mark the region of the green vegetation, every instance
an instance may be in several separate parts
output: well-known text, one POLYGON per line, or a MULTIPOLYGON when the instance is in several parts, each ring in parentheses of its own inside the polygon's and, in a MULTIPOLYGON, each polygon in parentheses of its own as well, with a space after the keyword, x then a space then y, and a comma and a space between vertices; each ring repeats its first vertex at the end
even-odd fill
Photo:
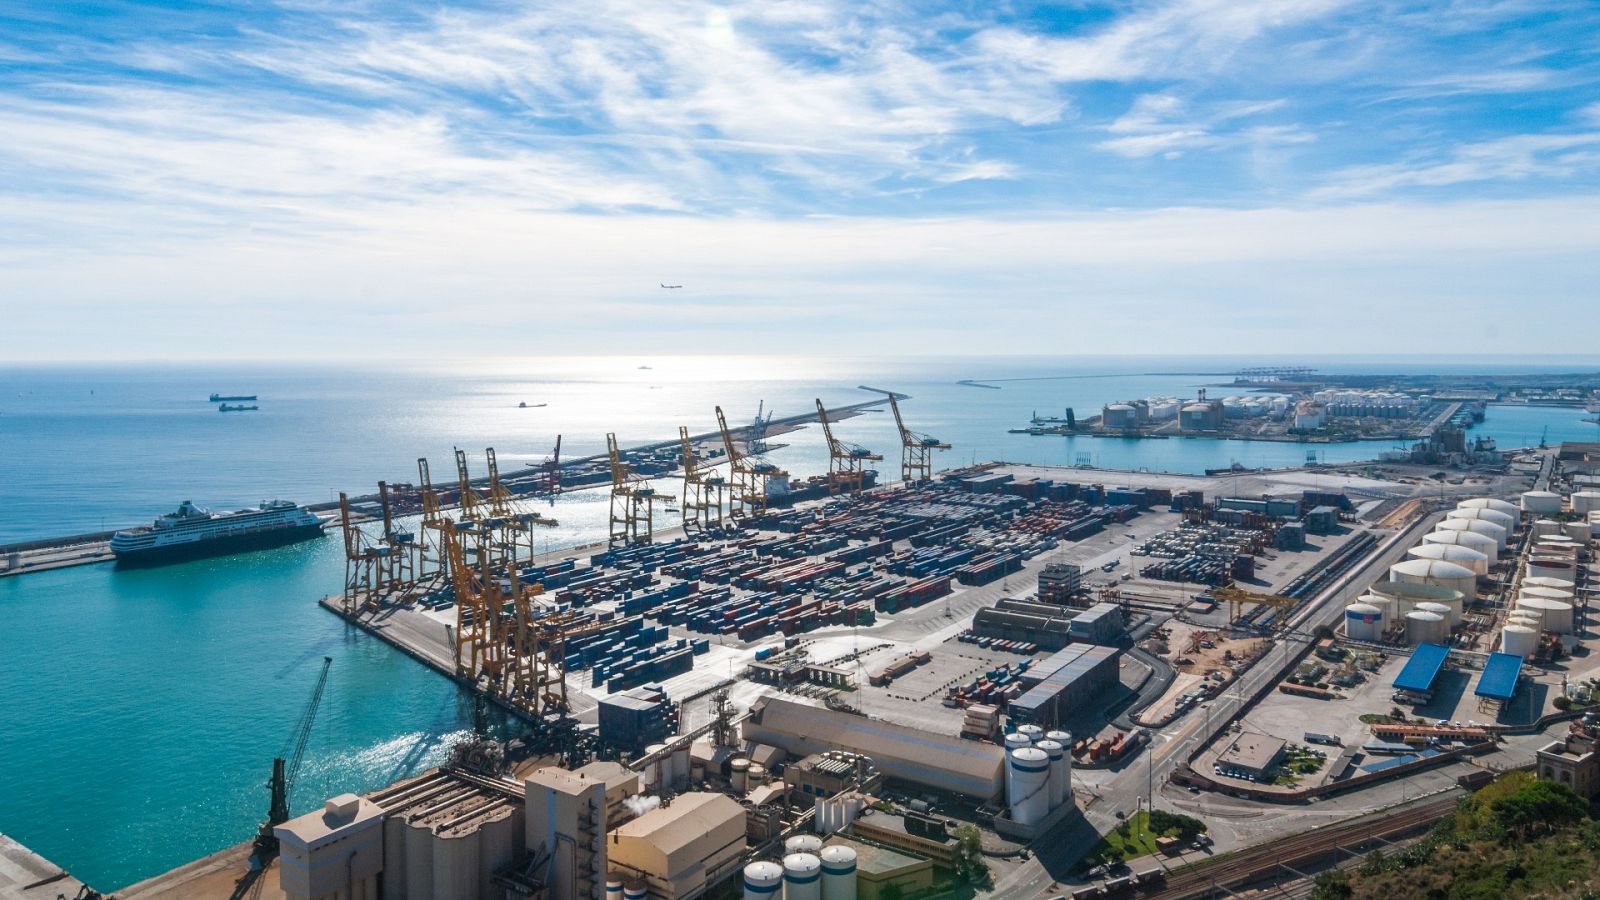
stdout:
POLYGON ((1159 849, 1156 843, 1157 837, 1174 837, 1185 843, 1206 832, 1207 826, 1201 821, 1192 817, 1160 810, 1149 812, 1141 811, 1103 837, 1087 857, 1090 865, 1121 862, 1156 853, 1159 849))
POLYGON ((1365 724, 1393 724, 1400 721, 1389 715, 1372 713, 1362 714, 1358 719, 1365 724))
POLYGON ((1535 780, 1529 772, 1508 773, 1464 801, 1453 816, 1441 822, 1428 838, 1391 854, 1372 853, 1355 872, 1325 874, 1318 879, 1312 900, 1403 900, 1414 897, 1444 900, 1495 900, 1528 897, 1600 898, 1592 886, 1600 883, 1600 823, 1590 818, 1585 802, 1563 785, 1535 780))
POLYGON ((981 834, 975 825, 968 824, 959 827, 952 832, 958 843, 955 860, 957 878, 966 884, 977 885, 987 885, 990 880, 990 869, 983 855, 981 834))

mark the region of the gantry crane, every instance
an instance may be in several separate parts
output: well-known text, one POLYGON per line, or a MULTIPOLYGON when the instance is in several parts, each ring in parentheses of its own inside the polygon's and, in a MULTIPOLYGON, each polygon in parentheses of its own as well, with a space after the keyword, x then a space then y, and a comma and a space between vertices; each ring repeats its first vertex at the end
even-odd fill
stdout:
POLYGON ((458 497, 461 513, 461 519, 456 528, 457 534, 470 533, 474 538, 472 550, 478 561, 486 563, 490 569, 502 568, 503 554, 496 534, 498 522, 494 522, 487 500, 472 487, 465 451, 458 448, 454 450, 458 481, 458 497))
POLYGON ((680 426, 680 439, 682 448, 684 475, 684 487, 682 503, 682 519, 686 530, 701 531, 722 526, 728 485, 728 481, 709 467, 702 467, 696 455, 687 427, 680 426))
POLYGON ((267 785, 270 795, 269 813, 266 821, 260 826, 255 845, 261 868, 265 869, 265 864, 278 849, 278 841, 273 831, 274 827, 289 820, 291 793, 297 775, 301 768, 314 722, 325 690, 332 658, 324 657, 323 665, 309 701, 279 755, 274 759, 272 776, 267 785))
MULTIPOLYGON (((1290 609, 1302 602, 1300 599, 1276 595, 1260 594, 1240 588, 1236 585, 1213 587, 1209 592, 1210 596, 1219 601, 1226 602, 1229 608, 1228 620, 1231 625, 1240 619, 1246 604, 1265 605, 1280 610, 1290 609)), ((1281 621, 1276 624, 1281 628, 1288 626, 1287 621, 1281 621)))
POLYGON ((731 518, 738 519, 748 514, 759 514, 767 510, 773 482, 786 485, 790 474, 756 454, 742 451, 734 440, 722 408, 718 405, 715 411, 726 454, 730 465, 730 493, 728 498, 731 518))
POLYGON ((386 590, 392 593, 408 590, 416 583, 419 548, 416 534, 408 530, 396 527, 393 517, 389 487, 386 481, 379 481, 378 486, 382 513, 383 541, 388 550, 381 579, 386 590))
POLYGON ((527 559, 531 559, 534 554, 532 529, 536 527, 554 527, 559 523, 555 520, 525 509, 518 503, 512 493, 501 480, 494 448, 488 447, 485 451, 490 480, 487 500, 492 525, 498 529, 498 542, 504 549, 504 560, 514 566, 518 559, 520 550, 525 547, 527 559))
POLYGON ((561 435, 557 435, 554 449, 551 455, 538 465, 541 475, 539 489, 550 495, 552 503, 555 495, 561 492, 561 469, 560 465, 561 435))
POLYGON ((897 397, 894 392, 886 391, 900 436, 902 444, 902 480, 910 485, 931 479, 932 473, 931 453, 935 450, 950 450, 951 445, 926 434, 911 431, 905 425, 898 407, 897 397))
POLYGON ((819 420, 823 428, 830 455, 830 464, 828 476, 828 487, 830 496, 842 492, 859 493, 865 481, 865 463, 884 460, 883 455, 874 453, 860 446, 837 440, 833 435, 827 411, 818 397, 816 403, 819 420))
POLYGON ((649 486, 648 479, 637 473, 622 459, 615 433, 608 433, 607 439, 612 485, 610 504, 610 526, 609 541, 611 545, 649 544, 653 538, 653 520, 654 504, 658 498, 655 489, 649 486))
POLYGON ((353 615, 360 607, 375 603, 389 555, 389 547, 375 543, 353 523, 347 493, 339 492, 339 505, 345 557, 345 575, 342 605, 345 615, 353 615))
POLYGON ((427 458, 418 458, 419 494, 422 505, 422 539, 419 543, 418 577, 436 574, 450 577, 449 557, 446 551, 446 537, 454 533, 454 522, 443 514, 440 499, 432 484, 429 464, 427 458), (430 559, 432 563, 431 572, 429 566, 430 559))
POLYGON ((505 644, 502 618, 504 602, 501 596, 500 581, 492 575, 483 554, 474 565, 466 559, 462 530, 458 527, 444 531, 444 539, 455 596, 456 619, 454 652, 457 675, 476 683, 487 676, 491 687, 496 684, 503 669, 505 644))

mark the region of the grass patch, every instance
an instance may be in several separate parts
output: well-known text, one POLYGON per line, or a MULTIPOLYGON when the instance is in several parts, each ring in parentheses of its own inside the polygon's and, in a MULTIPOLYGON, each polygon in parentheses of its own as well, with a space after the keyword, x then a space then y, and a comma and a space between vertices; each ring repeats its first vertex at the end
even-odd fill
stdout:
POLYGON ((1154 854, 1160 851, 1155 840, 1159 837, 1174 837, 1187 841, 1206 831, 1206 826, 1198 820, 1157 810, 1153 826, 1150 813, 1140 811, 1103 837, 1086 858, 1089 864, 1120 862, 1154 854))

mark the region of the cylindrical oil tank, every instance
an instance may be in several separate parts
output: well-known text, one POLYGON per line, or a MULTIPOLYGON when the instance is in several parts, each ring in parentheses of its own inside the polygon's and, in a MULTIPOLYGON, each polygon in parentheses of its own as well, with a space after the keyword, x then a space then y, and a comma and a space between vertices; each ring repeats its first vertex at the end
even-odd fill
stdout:
POLYGON ((1453 627, 1460 614, 1454 611, 1449 605, 1432 601, 1426 601, 1416 605, 1415 610, 1433 613, 1442 616, 1453 627))
POLYGON ((619 873, 613 872, 608 874, 607 880, 605 886, 605 900, 622 900, 623 896, 624 880, 624 876, 619 873))
POLYGON ((1490 566, 1496 565, 1499 557, 1499 546, 1497 541, 1489 536, 1466 530, 1437 530, 1423 536, 1424 545, 1448 545, 1461 546, 1478 551, 1486 556, 1490 566))
POLYGON ((1102 426, 1109 429, 1119 429, 1132 427, 1137 424, 1137 413, 1132 405, 1122 404, 1112 404, 1103 408, 1102 417, 1102 426))
POLYGON ((1545 556, 1530 558, 1526 565, 1526 573, 1531 576, 1560 578, 1566 580, 1576 581, 1576 564, 1572 560, 1545 556))
POLYGON ((1036 748, 1045 752, 1049 760, 1049 769, 1047 782, 1050 800, 1049 805, 1052 810, 1059 806, 1066 789, 1065 785, 1061 783, 1061 762, 1065 756, 1065 749, 1060 743, 1047 739, 1042 739, 1035 744, 1036 748))
POLYGON ((1595 510, 1600 510, 1600 491, 1586 490, 1573 493, 1570 498, 1570 504, 1573 512, 1582 515, 1595 510))
POLYGON ((1012 820, 1024 825, 1033 825, 1045 818, 1049 811, 1049 756, 1043 751, 1034 747, 1024 747, 1011 750, 1008 754, 1006 773, 1007 800, 1012 820))
POLYGON ((1587 521, 1571 521, 1563 524, 1564 533, 1578 545, 1586 545, 1592 541, 1593 533, 1587 521))
POLYGON ((1521 493, 1521 508, 1525 512, 1541 515, 1555 514, 1562 511, 1562 496, 1552 492, 1539 490, 1533 490, 1521 493))
POLYGON ((1564 601, 1541 597, 1519 596, 1516 601, 1516 608, 1537 612, 1542 616, 1542 629, 1562 634, 1570 634, 1573 630, 1573 608, 1571 604, 1564 601))
POLYGON ((1522 581, 1523 588, 1536 587, 1552 588, 1565 591, 1568 596, 1572 596, 1576 586, 1575 581, 1545 576, 1527 576, 1522 581))
POLYGON ((1526 658, 1535 654, 1538 646, 1539 632, 1533 628, 1524 625, 1514 624, 1507 624, 1501 630, 1501 645, 1500 652, 1526 658))
POLYGON ((1347 637, 1352 640, 1363 641, 1376 641, 1382 638, 1383 626, 1382 611, 1375 605, 1357 602, 1347 606, 1345 616, 1345 628, 1347 637))
POLYGON ((1531 628, 1536 631, 1541 631, 1543 627, 1543 618, 1540 613, 1530 610, 1514 610, 1507 614, 1505 624, 1514 624, 1531 628))
POLYGON ((847 846, 833 845, 822 849, 819 855, 822 874, 822 900, 857 900, 857 854, 855 850, 847 846))
POLYGON ((751 762, 748 768, 747 773, 746 791, 754 790, 766 782, 766 769, 763 765, 751 762))
POLYGON ((782 888, 784 871, 781 865, 768 861, 756 861, 745 866, 743 874, 744 889, 743 900, 774 900, 782 888))
POLYGON ((1499 551, 1503 553, 1507 549, 1509 539, 1507 530, 1498 524, 1482 519, 1470 519, 1448 518, 1435 526, 1435 531, 1468 531, 1483 534, 1494 539, 1499 551))
POLYGON ((1044 729, 1040 726, 1033 724, 1023 724, 1016 729, 1016 733, 1026 736, 1029 740, 1031 744, 1036 744, 1044 737, 1044 729))
POLYGON ((676 786, 687 785, 690 779, 691 761, 691 749, 688 741, 673 749, 671 756, 672 764, 672 783, 676 786))
POLYGON ((1543 537, 1563 533, 1560 521, 1549 519, 1540 519, 1535 521, 1533 526, 1535 538, 1543 537))
POLYGON ((784 900, 821 900, 821 862, 817 855, 809 853, 797 853, 784 856, 783 866, 784 900))
POLYGON ((1519 591, 1520 596, 1535 596, 1571 602, 1575 596, 1572 590, 1535 585, 1531 585, 1525 580, 1519 591))
POLYGON ((1506 501, 1490 498, 1475 498, 1462 501, 1457 504, 1457 509, 1469 509, 1478 508, 1495 510, 1519 519, 1521 511, 1516 505, 1506 501))
POLYGON ((1447 620, 1439 614, 1418 609, 1406 615, 1406 632, 1407 642, 1412 645, 1427 643, 1445 644, 1449 637, 1447 620))
POLYGON ((730 781, 733 788, 740 792, 748 791, 748 774, 751 764, 749 758, 739 757, 730 760, 730 781))
POLYGON ((1468 567, 1479 576, 1487 576, 1489 564, 1488 556, 1474 549, 1457 545, 1425 543, 1407 550, 1407 554, 1409 558, 1440 560, 1454 563, 1468 567))
POLYGON ((1009 750, 1025 748, 1032 746, 1032 739, 1019 730, 1006 735, 1004 741, 1005 749, 1009 750))
POLYGON ((1458 509, 1447 513, 1446 519, 1482 520, 1491 522, 1500 526, 1509 534, 1515 532, 1520 521, 1520 516, 1508 514, 1497 510, 1480 508, 1478 509, 1458 509))
POLYGON ((1423 583, 1460 591, 1464 597, 1473 596, 1476 589, 1476 576, 1472 570, 1450 562, 1419 559, 1412 559, 1396 563, 1390 567, 1390 580, 1398 582, 1423 583))
POLYGON ((823 845, 821 838, 808 834, 797 834, 785 840, 785 856, 797 853, 819 853, 823 845))
POLYGON ((623 900, 647 900, 649 893, 648 883, 644 878, 632 877, 624 882, 623 900))

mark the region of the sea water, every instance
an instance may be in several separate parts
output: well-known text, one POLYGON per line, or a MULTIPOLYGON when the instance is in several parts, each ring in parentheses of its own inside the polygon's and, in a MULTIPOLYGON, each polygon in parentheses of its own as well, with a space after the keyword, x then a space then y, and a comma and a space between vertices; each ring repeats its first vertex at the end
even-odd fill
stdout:
MULTIPOLYGON (((602 452, 608 430, 626 444, 673 439, 680 423, 697 433, 713 430, 718 403, 736 427, 751 421, 759 404, 783 417, 871 398, 860 385, 910 393, 902 408, 910 426, 954 443, 939 467, 989 459, 1189 472, 1231 465, 1282 466, 1304 463, 1306 446, 1292 443, 1039 437, 1006 433, 1038 415, 1096 414, 1105 402, 1163 394, 1186 396, 1252 360, 1195 359, 871 361, 681 357, 652 359, 550 359, 440 368, 51 367, 0 370, 0 543, 141 524, 184 499, 226 509, 277 496, 308 503, 375 489, 376 480, 414 481, 416 456, 431 457, 435 482, 453 481, 452 448, 468 449, 475 475, 482 475, 482 447, 495 446, 504 472, 544 459, 561 433, 564 458, 602 452), (211 392, 258 394, 257 412, 218 413, 211 392), (960 379, 991 379, 999 390, 961 385, 960 379)), ((371 790, 439 762, 470 727, 472 705, 447 680, 315 606, 316 599, 340 589, 343 561, 336 537, 262 552, 132 572, 96 565, 0 580, 0 829, 103 890, 120 887, 249 838, 268 807, 265 780, 311 693, 324 655, 335 660, 292 802, 302 812, 335 792, 371 790)), ((1508 446, 1591 438, 1600 430, 1582 410, 1496 407, 1478 430, 1508 446)), ((540 534, 541 549, 575 546, 605 537, 606 492, 592 489, 564 496, 545 511, 563 524, 540 534)), ((886 409, 840 421, 838 437, 884 452, 887 477, 897 474, 898 440, 886 409)), ((815 425, 781 437, 772 459, 799 476, 826 470, 826 451, 815 425)), ((1449 364, 1377 361, 1325 367, 1325 371, 1436 371, 1449 364)), ((1327 462, 1371 458, 1389 442, 1316 446, 1327 462)))

